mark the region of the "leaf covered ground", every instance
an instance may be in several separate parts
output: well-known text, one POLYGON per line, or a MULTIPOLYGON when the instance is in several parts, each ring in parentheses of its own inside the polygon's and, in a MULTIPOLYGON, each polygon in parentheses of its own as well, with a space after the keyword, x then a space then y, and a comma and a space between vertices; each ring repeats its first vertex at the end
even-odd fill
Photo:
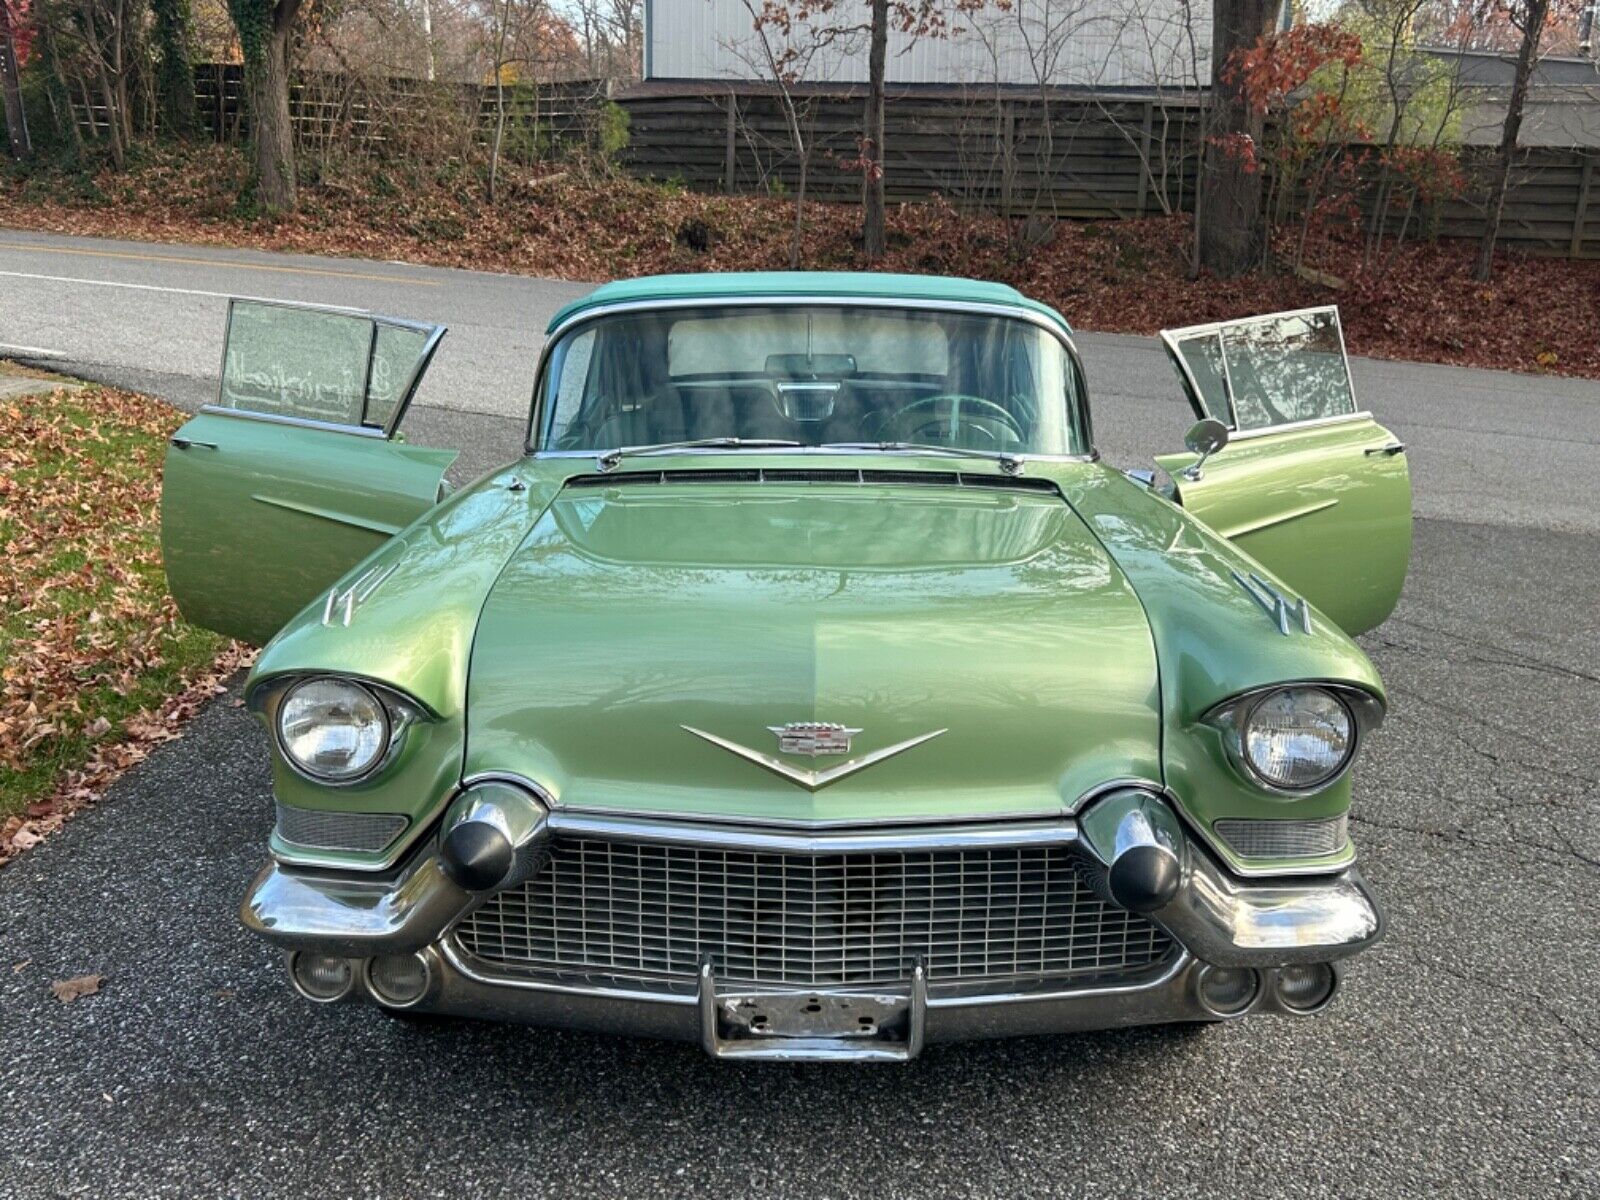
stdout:
MULTIPOLYGON (((182 420, 178 412, 151 398, 109 388, 85 387, 0 399, 0 862, 38 842, 157 744, 177 736, 176 729, 221 687, 217 681, 244 661, 240 648, 183 622, 167 592, 159 545, 160 474, 166 439, 182 420)), ((16 373, 0 364, 0 376, 16 373)))
MULTIPOLYGON (((792 204, 784 199, 711 195, 576 168, 507 178, 499 205, 486 205, 478 179, 456 164, 432 170, 370 164, 308 167, 300 212, 272 221, 250 214, 244 160, 233 147, 206 146, 184 151, 145 151, 124 174, 41 169, 0 173, 0 225, 152 240, 199 242, 410 261, 582 280, 599 280, 664 271, 780 270, 788 265, 792 204)), ((1054 225, 1045 244, 1019 249, 1020 225, 931 203, 892 208, 886 270, 968 275, 1004 280, 1059 308, 1077 328, 1147 334, 1159 328, 1276 309, 1339 303, 1352 353, 1600 378, 1600 263, 1501 253, 1492 284, 1470 279, 1474 242, 1414 242, 1365 270, 1357 243, 1334 238, 1321 245, 1311 262, 1338 287, 1271 270, 1228 281, 1187 278, 1188 217, 1054 225)), ((863 268, 855 243, 859 215, 852 206, 809 206, 803 266, 824 269, 863 268)))

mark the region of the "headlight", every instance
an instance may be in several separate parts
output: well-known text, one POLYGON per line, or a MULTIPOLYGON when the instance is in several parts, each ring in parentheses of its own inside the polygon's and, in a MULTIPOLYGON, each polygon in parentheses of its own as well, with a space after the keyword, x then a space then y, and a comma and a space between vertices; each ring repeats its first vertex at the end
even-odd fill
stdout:
POLYGON ((1268 786, 1290 791, 1311 790, 1333 780, 1347 766, 1355 748, 1356 728, 1350 709, 1339 697, 1321 687, 1299 686, 1272 690, 1248 708, 1239 727, 1239 748, 1250 769, 1268 786))
POLYGON ((391 737, 388 711, 375 693, 361 684, 339 679, 321 678, 298 683, 286 694, 278 710, 279 744, 291 764, 311 777, 333 783, 350 782, 368 773, 385 757, 391 737))

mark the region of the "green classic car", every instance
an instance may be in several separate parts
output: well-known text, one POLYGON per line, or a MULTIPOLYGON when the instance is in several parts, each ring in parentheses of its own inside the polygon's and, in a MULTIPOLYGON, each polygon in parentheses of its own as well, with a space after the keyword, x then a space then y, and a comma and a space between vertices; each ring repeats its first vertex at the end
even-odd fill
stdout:
POLYGON ((1337 989, 1346 959, 1380 937, 1384 918, 1356 867, 1347 825, 1354 757, 1386 711, 1381 681, 1351 637, 1384 621, 1400 593, 1410 551, 1410 489, 1404 449, 1355 404, 1336 311, 1320 308, 1163 334, 1197 424, 1160 473, 1112 470, 1095 453, 1085 372, 1065 320, 1007 286, 949 278, 794 273, 648 278, 604 286, 556 314, 536 373, 525 454, 458 491, 444 482, 453 454, 406 444, 397 429, 444 330, 411 322, 239 300, 231 303, 219 399, 178 431, 166 464, 163 543, 172 590, 189 620, 264 646, 245 689, 271 736, 276 818, 269 861, 247 890, 243 922, 284 952, 292 986, 316 1003, 364 999, 395 1015, 466 1015, 696 1041, 723 1058, 902 1060, 931 1041, 1320 1011, 1337 989))

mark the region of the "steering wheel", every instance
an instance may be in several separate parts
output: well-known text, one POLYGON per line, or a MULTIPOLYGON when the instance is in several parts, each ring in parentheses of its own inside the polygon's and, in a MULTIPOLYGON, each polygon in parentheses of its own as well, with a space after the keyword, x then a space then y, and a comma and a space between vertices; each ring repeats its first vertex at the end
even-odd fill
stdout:
POLYGON ((945 442, 953 440, 950 436, 924 437, 928 431, 943 431, 951 433, 964 428, 981 434, 998 447, 1004 442, 1001 431, 1009 434, 1012 441, 1019 444, 1025 440, 1023 431, 1013 415, 1001 405, 981 397, 960 393, 945 393, 916 400, 898 409, 885 424, 898 435, 902 430, 902 422, 922 410, 928 410, 945 403, 953 407, 948 417, 932 414, 910 426, 904 437, 898 436, 890 440, 945 442), (980 410, 977 415, 968 414, 964 421, 962 409, 966 405, 980 410))

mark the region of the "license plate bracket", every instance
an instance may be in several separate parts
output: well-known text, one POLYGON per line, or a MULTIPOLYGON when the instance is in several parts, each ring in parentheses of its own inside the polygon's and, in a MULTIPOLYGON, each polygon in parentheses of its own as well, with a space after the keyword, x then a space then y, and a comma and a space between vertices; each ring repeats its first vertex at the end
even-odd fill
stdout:
POLYGON ((700 970, 699 995, 703 1044, 708 1053, 721 1058, 755 1058, 795 1061, 905 1061, 918 1054, 923 1044, 927 1002, 925 970, 919 961, 903 987, 860 991, 838 989, 719 991, 711 963, 705 962, 700 970))

